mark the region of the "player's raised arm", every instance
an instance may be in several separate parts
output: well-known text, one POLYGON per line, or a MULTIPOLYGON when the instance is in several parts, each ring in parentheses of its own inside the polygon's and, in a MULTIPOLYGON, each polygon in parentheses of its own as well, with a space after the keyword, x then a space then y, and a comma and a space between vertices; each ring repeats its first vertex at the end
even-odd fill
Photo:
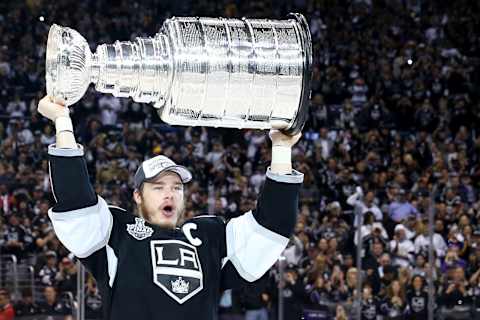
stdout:
POLYGON ((51 97, 47 96, 39 101, 38 112, 55 123, 56 131, 56 143, 48 147, 50 176, 52 190, 56 203, 48 213, 58 237, 65 246, 78 257, 85 258, 105 245, 108 241, 112 221, 112 217, 107 205, 104 200, 97 196, 89 180, 84 154, 83 147, 76 143, 73 131, 73 127, 68 108, 60 104, 53 103, 51 97))
POLYGON ((276 130, 271 130, 269 134, 272 144, 272 162, 266 173, 266 181, 259 196, 256 209, 228 222, 226 229, 227 259, 231 261, 236 270, 245 280, 254 281, 258 279, 273 265, 287 245, 295 226, 298 207, 298 195, 303 179, 303 174, 292 169, 291 154, 292 146, 300 139, 301 133, 294 136, 287 136, 276 130))

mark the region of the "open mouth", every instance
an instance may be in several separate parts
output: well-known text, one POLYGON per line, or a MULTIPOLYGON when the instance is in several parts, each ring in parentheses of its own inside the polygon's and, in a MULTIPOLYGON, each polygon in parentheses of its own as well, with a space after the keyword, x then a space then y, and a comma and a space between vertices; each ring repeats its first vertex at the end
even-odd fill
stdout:
POLYGON ((166 205, 162 208, 162 212, 165 216, 170 217, 174 215, 175 211, 173 206, 171 205, 166 205))

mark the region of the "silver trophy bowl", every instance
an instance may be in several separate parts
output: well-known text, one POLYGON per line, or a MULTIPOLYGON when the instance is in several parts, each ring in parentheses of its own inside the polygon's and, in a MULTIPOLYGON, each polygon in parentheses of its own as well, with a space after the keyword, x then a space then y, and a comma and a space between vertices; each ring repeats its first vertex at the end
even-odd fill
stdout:
POLYGON ((59 101, 69 106, 80 100, 92 82, 97 91, 112 94, 117 97, 130 97, 135 101, 153 104, 162 120, 173 125, 266 129, 277 128, 290 135, 300 132, 306 120, 310 87, 312 57, 311 36, 304 15, 293 13, 286 20, 205 18, 193 17, 174 17, 165 21, 161 30, 153 37, 137 38, 133 41, 117 41, 112 44, 103 44, 98 46, 95 53, 91 53, 87 41, 77 32, 70 28, 52 25, 48 36, 46 60, 46 79, 47 93, 59 101))

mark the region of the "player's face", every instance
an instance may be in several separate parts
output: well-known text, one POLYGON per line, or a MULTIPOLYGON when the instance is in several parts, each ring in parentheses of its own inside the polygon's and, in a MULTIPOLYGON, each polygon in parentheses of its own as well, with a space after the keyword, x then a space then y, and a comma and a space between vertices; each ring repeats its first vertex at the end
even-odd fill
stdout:
POLYGON ((167 228, 175 228, 178 221, 184 210, 184 193, 183 184, 180 178, 176 173, 170 172, 166 172, 161 174, 154 180, 150 182, 145 182, 141 193, 137 189, 134 193, 134 198, 142 217, 149 222, 167 228))

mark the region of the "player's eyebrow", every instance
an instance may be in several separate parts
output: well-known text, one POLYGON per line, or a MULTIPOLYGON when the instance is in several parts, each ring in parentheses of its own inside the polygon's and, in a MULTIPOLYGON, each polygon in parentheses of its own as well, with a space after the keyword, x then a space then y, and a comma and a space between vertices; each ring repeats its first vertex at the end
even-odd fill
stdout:
MULTIPOLYGON (((163 181, 158 181, 160 182, 153 182, 153 184, 158 185, 165 185, 167 184, 163 181)), ((183 183, 179 182, 176 182, 172 184, 177 185, 183 186, 183 183)))

